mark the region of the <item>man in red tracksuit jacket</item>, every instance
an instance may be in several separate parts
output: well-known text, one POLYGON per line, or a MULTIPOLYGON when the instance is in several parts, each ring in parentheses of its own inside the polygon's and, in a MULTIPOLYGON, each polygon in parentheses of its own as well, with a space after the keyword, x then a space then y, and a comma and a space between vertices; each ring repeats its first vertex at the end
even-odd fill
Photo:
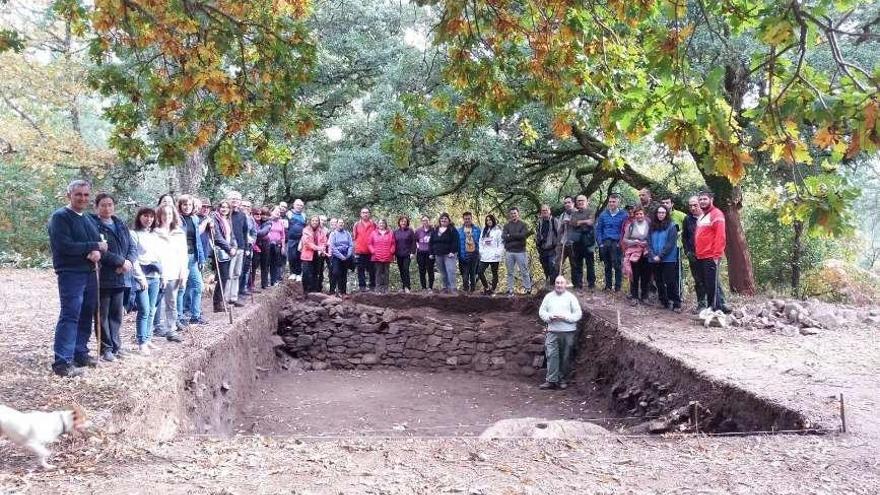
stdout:
POLYGON ((716 310, 727 310, 722 297, 718 296, 718 272, 720 261, 724 254, 726 239, 726 228, 724 214, 714 206, 714 195, 710 192, 702 191, 698 197, 699 205, 702 211, 702 216, 698 217, 695 235, 695 255, 703 278, 707 299, 707 307, 716 310))

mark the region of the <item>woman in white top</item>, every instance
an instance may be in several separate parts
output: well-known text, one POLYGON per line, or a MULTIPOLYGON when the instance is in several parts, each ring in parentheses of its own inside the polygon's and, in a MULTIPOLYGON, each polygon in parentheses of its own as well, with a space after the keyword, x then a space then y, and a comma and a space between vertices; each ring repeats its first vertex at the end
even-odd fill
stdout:
POLYGON ((133 274, 135 281, 137 311, 136 324, 136 337, 140 354, 149 355, 154 346, 152 342, 153 332, 152 322, 155 314, 161 282, 161 264, 159 258, 159 254, 162 248, 161 240, 152 232, 155 222, 155 211, 151 208, 141 208, 137 213, 130 233, 137 256, 137 261, 133 267, 133 274))
POLYGON ((157 208, 156 225, 154 232, 160 240, 161 248, 159 252, 159 257, 162 268, 162 287, 164 294, 163 300, 165 304, 160 304, 163 308, 160 329, 161 333, 157 333, 157 336, 165 336, 169 341, 180 342, 181 338, 177 334, 178 322, 177 307, 177 298, 178 290, 184 289, 188 278, 188 262, 186 238, 186 234, 179 226, 174 206, 164 205, 157 208))
POLYGON ((497 221, 493 214, 488 214, 485 218, 484 229, 481 236, 479 249, 480 257, 480 261, 478 271, 478 275, 484 289, 484 294, 489 295, 494 294, 497 288, 498 280, 498 268, 504 254, 504 249, 502 235, 502 229, 497 225, 497 221), (491 267, 492 280, 490 285, 485 276, 486 267, 491 267))

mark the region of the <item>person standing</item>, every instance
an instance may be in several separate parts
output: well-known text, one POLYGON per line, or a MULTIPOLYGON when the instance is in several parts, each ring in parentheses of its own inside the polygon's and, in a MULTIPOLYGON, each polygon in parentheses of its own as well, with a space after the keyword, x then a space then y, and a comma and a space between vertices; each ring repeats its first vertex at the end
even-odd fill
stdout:
POLYGON ((371 212, 369 208, 365 207, 360 210, 360 219, 353 225, 353 237, 355 244, 355 261, 357 268, 358 285, 361 292, 367 291, 367 277, 369 277, 369 289, 374 290, 376 286, 376 278, 375 268, 371 260, 371 254, 369 248, 369 244, 372 233, 376 230, 376 225, 371 218, 371 212))
POLYGON ((240 193, 236 191, 231 191, 228 196, 228 200, 231 210, 230 217, 230 221, 232 228, 232 234, 235 239, 238 248, 230 260, 229 273, 231 288, 230 293, 225 294, 229 303, 240 308, 245 305, 239 299, 240 281, 243 270, 245 253, 248 244, 249 230, 247 216, 242 209, 242 197, 240 193))
POLYGON ((570 196, 566 196, 563 200, 563 211, 558 218, 558 224, 560 228, 559 257, 558 255, 560 274, 567 261, 570 265, 571 273, 575 273, 574 259, 572 255, 573 251, 573 244, 579 240, 580 234, 571 223, 571 218, 575 211, 575 203, 574 198, 570 196))
POLYGON ((612 288, 612 275, 613 277, 613 288, 615 292, 620 292, 622 284, 622 253, 620 245, 621 233, 625 222, 628 218, 627 213, 619 208, 620 202, 620 197, 617 193, 613 193, 609 196, 607 208, 599 216, 596 231, 596 239, 600 249, 600 254, 604 264, 605 290, 609 292, 612 288))
POLYGON ((250 284, 250 274, 253 261, 253 250, 256 239, 256 222, 252 214, 253 213, 252 202, 244 200, 241 205, 241 210, 244 214, 246 222, 246 233, 245 237, 246 245, 243 253, 242 274, 239 283, 238 295, 241 299, 251 295, 249 288, 250 284))
POLYGON ((661 205, 655 200, 654 201, 652 191, 646 187, 641 189, 638 193, 640 204, 644 212, 647 219, 653 218, 657 207, 661 205))
POLYGON ((290 272, 289 280, 302 281, 302 267, 300 255, 300 243, 303 231, 308 223, 304 210, 304 202, 299 199, 295 199, 293 203, 293 208, 287 211, 287 220, 288 224, 287 233, 287 255, 290 272))
POLYGON ((494 294, 497 289, 498 281, 498 271, 499 265, 504 255, 504 246, 502 238, 502 229, 498 226, 497 221, 494 215, 488 214, 484 220, 484 228, 481 235, 480 250, 479 278, 483 286, 484 294, 489 295, 494 294), (491 268, 491 285, 487 280, 485 274, 487 268, 491 268))
POLYGON ((354 255, 354 242, 350 232, 345 229, 345 224, 344 219, 338 218, 335 231, 331 233, 328 243, 328 247, 330 256, 330 274, 331 280, 335 280, 333 287, 335 288, 337 297, 347 294, 347 283, 349 264, 354 255))
POLYGON ((273 286, 279 283, 282 279, 285 260, 285 252, 290 252, 289 247, 285 247, 286 232, 290 232, 285 226, 285 221, 281 212, 281 208, 276 206, 270 211, 264 210, 264 215, 268 217, 270 227, 266 238, 268 251, 264 255, 268 256, 269 278, 269 285, 273 286))
POLYGON ((703 278, 703 284, 705 288, 708 308, 730 312, 719 292, 718 274, 721 260, 724 254, 726 242, 726 224, 723 212, 714 205, 714 194, 708 191, 702 191, 698 196, 699 205, 702 213, 698 220, 694 239, 695 245, 695 253, 703 278))
POLYGON ((502 230, 502 238, 505 248, 505 265, 507 272, 508 296, 514 295, 515 281, 514 269, 518 267, 525 293, 530 294, 532 287, 532 282, 529 270, 529 261, 526 249, 526 239, 533 234, 528 227, 520 218, 520 213, 518 207, 510 207, 509 212, 509 221, 502 230))
MULTIPOLYGON (((253 245, 253 255, 249 280, 249 291, 256 292, 269 288, 269 246, 268 237, 272 224, 269 211, 265 208, 254 208, 252 212, 252 217, 254 218, 256 230, 256 240, 253 245), (256 286, 256 276, 258 267, 260 271, 260 290, 256 286)), ((285 237, 286 232, 282 231, 282 238, 285 237)))
POLYGON ((380 219, 377 224, 377 228, 371 234, 368 246, 371 254, 371 261, 375 268, 376 276, 376 288, 378 293, 383 294, 387 294, 389 289, 389 276, 390 264, 395 258, 395 236, 388 228, 386 219, 380 219))
POLYGON ((141 208, 136 214, 131 233, 132 244, 138 256, 133 268, 133 275, 137 284, 136 297, 137 312, 136 319, 136 339, 139 351, 143 356, 148 356, 155 347, 152 341, 153 320, 161 284, 161 270, 160 258, 161 242, 153 232, 155 221, 155 211, 151 208, 141 208))
POLYGON ((416 259, 418 267, 421 290, 424 291, 433 290, 434 280, 435 261, 431 254, 430 241, 434 228, 430 223, 430 218, 426 215, 421 216, 421 226, 415 231, 416 243, 416 259))
POLYGON ((398 227, 394 232, 395 252, 395 256, 400 276, 402 286, 405 293, 411 292, 411 280, 410 271, 411 259, 415 256, 417 249, 417 238, 416 233, 410 226, 410 221, 409 217, 404 215, 399 217, 397 223, 398 227))
POLYGON ((647 304, 649 295, 650 268, 646 258, 650 229, 650 225, 641 206, 636 206, 633 210, 633 219, 625 229, 623 243, 626 248, 624 255, 624 263, 630 267, 630 298, 634 306, 641 302, 647 304))
POLYGON ((679 260, 678 235, 678 227, 671 219, 667 208, 661 204, 655 212, 655 216, 652 221, 647 253, 647 258, 657 284, 659 301, 662 306, 677 313, 681 313, 681 305, 678 268, 679 260))
POLYGON ((124 313, 124 301, 126 292, 131 289, 129 279, 137 259, 135 247, 131 241, 131 235, 124 222, 115 216, 115 199, 108 193, 99 193, 95 200, 97 214, 93 217, 98 227, 99 233, 107 242, 108 248, 101 258, 99 301, 101 324, 101 359, 111 362, 128 354, 123 348, 120 336, 120 330, 124 313))
POLYGON ((457 254, 459 250, 460 244, 458 233, 454 226, 448 213, 444 212, 439 216, 438 222, 439 226, 431 233, 430 244, 431 252, 432 256, 436 261, 442 277, 444 293, 455 294, 457 289, 456 271, 457 259, 457 254))
POLYGON ((182 321, 185 315, 189 315, 188 323, 203 325, 209 323, 201 315, 201 304, 203 288, 202 271, 206 258, 201 237, 203 229, 202 221, 196 213, 195 204, 195 199, 190 195, 185 194, 180 196, 177 201, 177 206, 181 221, 181 226, 186 235, 188 264, 188 279, 186 283, 186 289, 179 292, 177 304, 179 315, 182 321))
POLYGON ((696 298, 696 308, 692 311, 696 314, 706 307, 706 295, 703 277, 699 262, 696 257, 695 244, 695 236, 698 220, 702 213, 699 204, 698 196, 691 196, 688 200, 688 206, 689 212, 683 223, 682 234, 682 245, 688 260, 689 267, 694 283, 696 298))
POLYGON ((473 217, 471 212, 465 212, 462 217, 463 221, 463 225, 458 229, 459 247, 459 268, 463 282, 463 291, 467 293, 472 293, 476 290, 477 271, 479 260, 479 243, 481 235, 481 231, 479 227, 473 224, 473 217))
POLYGON ((591 289, 595 288, 595 257, 594 253, 596 238, 594 225, 595 221, 595 210, 589 206, 589 199, 584 195, 578 195, 576 199, 576 208, 571 217, 570 226, 573 230, 572 253, 572 284, 576 290, 583 289, 583 271, 585 265, 587 273, 587 287, 591 289))
POLYGON ((231 260, 238 251, 236 240, 232 232, 232 226, 230 218, 231 208, 228 200, 223 200, 218 203, 212 222, 212 237, 214 245, 214 250, 213 254, 216 258, 217 266, 216 283, 213 295, 213 309, 216 314, 226 311, 224 297, 228 302, 229 292, 232 288, 230 284, 230 266, 231 260))
POLYGON ((320 265, 318 262, 327 254, 327 236, 325 231, 320 225, 320 218, 317 216, 312 216, 307 227, 303 231, 301 242, 302 246, 301 250, 302 272, 302 285, 304 293, 315 292, 322 292, 322 287, 320 284, 317 270, 320 265))
POLYGON ((96 223, 85 214, 91 195, 91 184, 84 180, 73 180, 66 189, 68 205, 55 211, 49 220, 48 233, 53 265, 57 277, 60 306, 60 312, 55 329, 53 373, 63 377, 75 377, 83 374, 81 367, 94 367, 98 363, 89 354, 87 345, 91 334, 91 325, 97 302, 97 281, 95 271, 104 253, 108 248, 108 243, 101 239, 96 223))
POLYGON ((163 281, 162 290, 164 297, 157 311, 162 312, 162 316, 159 320, 161 324, 156 336, 163 337, 172 342, 182 342, 177 333, 179 327, 177 302, 178 290, 185 290, 188 277, 186 235, 179 225, 175 207, 165 205, 157 208, 156 225, 154 232, 159 238, 161 247, 159 253, 163 281))
POLYGON ((560 242, 559 235, 560 230, 556 219, 552 216, 549 205, 541 204, 535 240, 541 266, 545 276, 545 286, 550 287, 558 274, 557 260, 558 252, 557 248, 560 242))
POLYGON ((571 367, 571 356, 577 333, 577 323, 582 317, 582 311, 579 303, 574 294, 566 290, 567 280, 561 275, 555 278, 553 291, 545 295, 539 310, 539 317, 548 324, 545 330, 545 351, 547 372, 545 382, 539 385, 539 389, 566 389, 568 385, 567 380, 571 367))

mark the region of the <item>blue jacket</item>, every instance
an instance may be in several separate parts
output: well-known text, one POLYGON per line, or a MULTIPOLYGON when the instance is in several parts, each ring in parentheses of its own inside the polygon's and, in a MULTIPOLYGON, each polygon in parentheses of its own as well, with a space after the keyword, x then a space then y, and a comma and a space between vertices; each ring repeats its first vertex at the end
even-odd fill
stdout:
MULTIPOLYGON (((466 238, 463 225, 457 229, 459 240, 459 257, 463 260, 466 256, 466 238)), ((481 234, 481 230, 475 223, 472 227, 472 234, 475 245, 475 249, 471 256, 477 256, 477 261, 479 261, 479 243, 481 234)))
POLYGON ((651 230, 649 235, 648 250, 648 261, 655 264, 654 257, 659 255, 662 262, 677 262, 679 258, 679 249, 677 244, 678 230, 674 222, 670 222, 667 228, 663 230, 651 230))
POLYGON ((87 214, 79 215, 67 207, 63 207, 53 212, 48 225, 48 233, 52 255, 53 267, 56 272, 88 272, 94 270, 94 265, 85 257, 92 251, 98 250, 100 239, 98 228, 93 219, 87 214))
POLYGON ((330 234, 329 241, 329 247, 331 256, 338 259, 343 260, 350 258, 354 253, 354 242, 351 233, 346 230, 335 230, 330 234))
MULTIPOLYGON (((302 237, 303 230, 307 224, 307 220, 304 214, 300 213, 292 213, 289 219, 289 222, 287 235, 288 239, 298 242, 302 237)), ((291 245, 296 246, 292 242, 291 245)))
POLYGON ((185 231, 187 230, 186 219, 191 218, 195 227, 195 248, 196 260, 199 266, 204 264, 206 260, 206 251, 204 245, 204 240, 199 232, 200 225, 203 220, 197 215, 194 214, 188 217, 181 216, 181 227, 185 231))
POLYGON ((136 247, 132 241, 130 232, 123 221, 113 215, 112 219, 114 227, 103 224, 96 215, 89 215, 98 228, 99 234, 103 235, 108 245, 108 250, 102 253, 101 259, 100 282, 101 289, 117 289, 131 286, 131 279, 128 274, 116 274, 116 269, 122 267, 127 259, 133 264, 137 262, 137 256, 136 247))
POLYGON ((625 210, 619 208, 616 215, 611 215, 608 209, 604 209, 599 216, 596 226, 596 241, 601 246, 607 240, 611 240, 616 242, 620 240, 622 227, 628 216, 625 210))

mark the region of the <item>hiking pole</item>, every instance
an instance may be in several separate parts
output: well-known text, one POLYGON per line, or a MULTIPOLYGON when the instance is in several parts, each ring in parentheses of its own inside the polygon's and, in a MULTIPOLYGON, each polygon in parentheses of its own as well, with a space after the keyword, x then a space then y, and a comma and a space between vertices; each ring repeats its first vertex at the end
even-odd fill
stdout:
POLYGON ((209 243, 211 247, 213 255, 216 273, 216 274, 220 281, 218 285, 220 292, 223 307, 228 316, 229 322, 231 325, 233 322, 233 317, 231 307, 227 303, 225 296, 223 287, 225 282, 223 281, 220 269, 218 251, 217 247, 213 240, 213 225, 209 224, 207 229, 211 232, 209 236, 209 243))

